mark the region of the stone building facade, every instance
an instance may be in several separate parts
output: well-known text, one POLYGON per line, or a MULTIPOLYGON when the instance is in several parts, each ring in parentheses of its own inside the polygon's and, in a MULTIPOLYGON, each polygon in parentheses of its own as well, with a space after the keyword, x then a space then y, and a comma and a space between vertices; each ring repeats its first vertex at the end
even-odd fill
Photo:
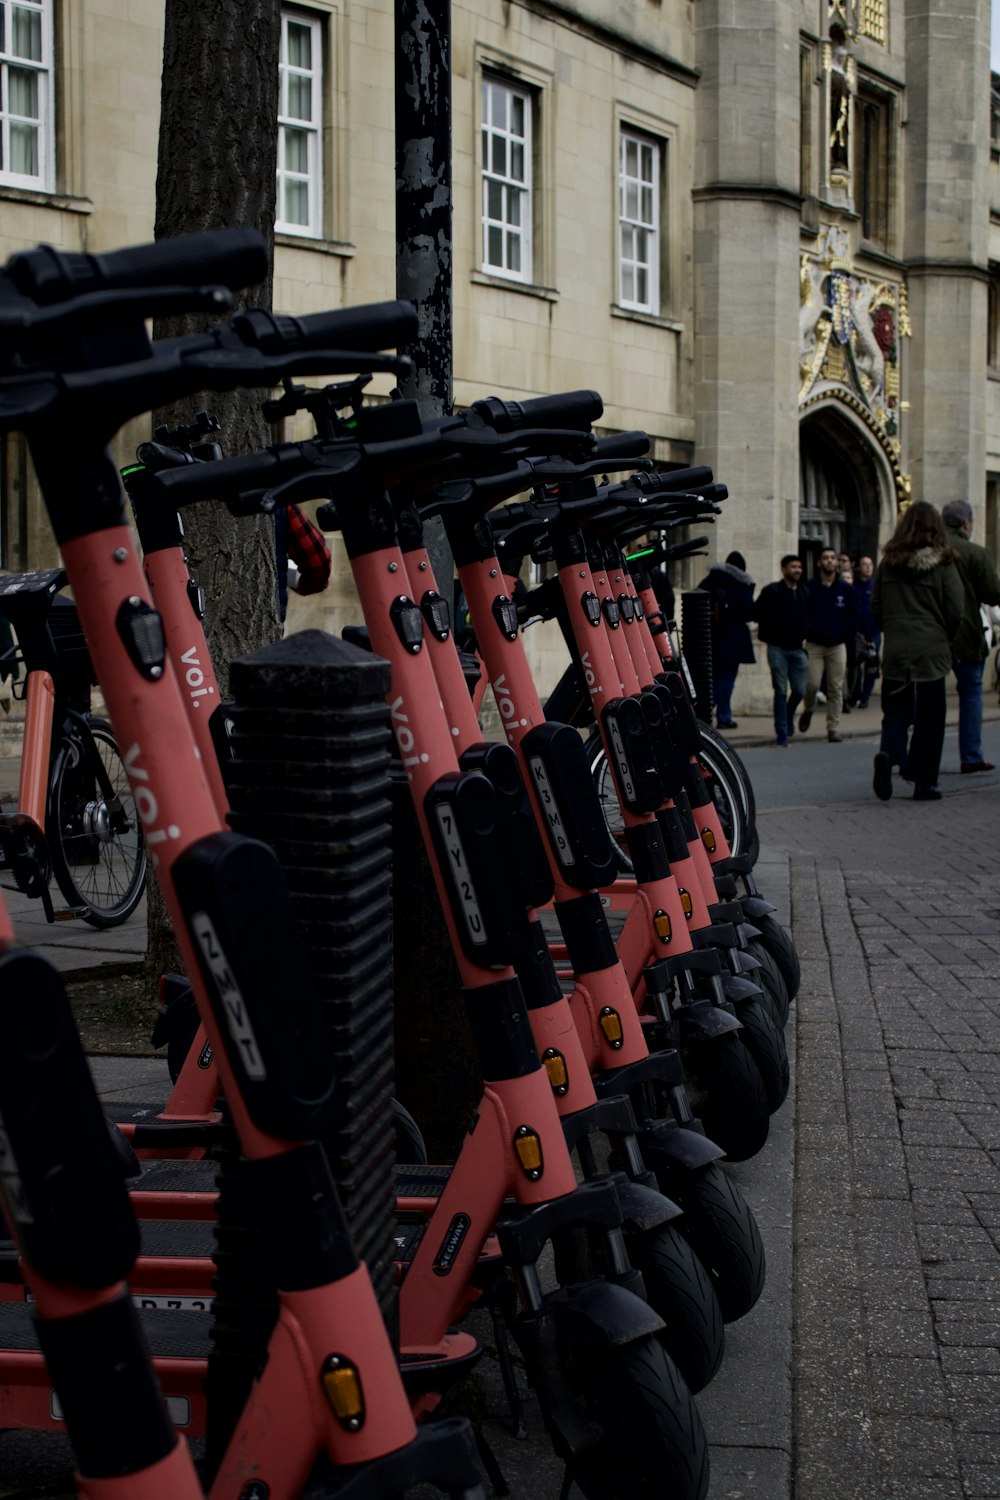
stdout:
MULTIPOLYGON (((908 497, 973 499, 980 535, 1000 543, 1000 269, 999 108, 991 108, 988 0, 621 0, 454 0, 453 57, 455 400, 492 392, 511 398, 586 385, 603 392, 607 429, 646 428, 661 461, 711 463, 732 494, 710 544, 716 556, 738 547, 761 584, 774 576, 782 552, 816 553, 823 543, 874 553, 908 497)), ((0 256, 37 241, 96 251, 149 238, 153 220, 162 12, 158 0, 1 0, 0 256)), ((303 312, 395 295, 393 21, 391 0, 308 0, 284 7, 275 306, 303 312)), ((20 442, 6 438, 0 475, 0 563, 8 568, 45 564, 53 557, 20 442)), ((341 587, 298 613, 336 627, 356 609, 341 587)), ((742 693, 765 702, 764 669, 742 675, 742 693)), ((144 432, 137 423, 120 440, 123 460, 144 432)), ((540 638, 552 674, 559 647, 540 638)))

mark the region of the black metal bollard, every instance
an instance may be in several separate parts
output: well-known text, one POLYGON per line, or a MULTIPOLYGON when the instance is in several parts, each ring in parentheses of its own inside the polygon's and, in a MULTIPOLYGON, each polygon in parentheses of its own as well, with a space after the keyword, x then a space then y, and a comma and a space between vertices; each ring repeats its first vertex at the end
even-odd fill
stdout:
POLYGON ((389 663, 322 631, 304 631, 232 664, 231 758, 226 768, 233 829, 271 844, 283 866, 336 1046, 340 1106, 334 1131, 324 1142, 359 1256, 365 1259, 383 1310, 390 1322, 393 1301, 394 1191, 392 943, 392 881, 389 777, 392 743, 386 695, 390 681, 389 663))
POLYGON ((695 711, 699 719, 710 724, 713 704, 712 676, 713 672, 711 630, 711 601, 707 592, 700 590, 689 590, 681 594, 681 633, 683 655, 695 689, 695 711))

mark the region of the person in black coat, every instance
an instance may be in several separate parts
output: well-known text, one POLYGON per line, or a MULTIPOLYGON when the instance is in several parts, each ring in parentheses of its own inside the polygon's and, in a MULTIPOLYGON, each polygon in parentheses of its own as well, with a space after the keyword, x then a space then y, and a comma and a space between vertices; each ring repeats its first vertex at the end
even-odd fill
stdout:
POLYGON ((738 727, 732 717, 731 699, 740 664, 751 664, 756 660, 748 624, 753 612, 754 581, 746 572, 745 558, 738 551, 729 552, 724 564, 714 564, 697 588, 709 594, 711 599, 711 632, 713 667, 713 694, 716 710, 717 727, 722 729, 738 727))

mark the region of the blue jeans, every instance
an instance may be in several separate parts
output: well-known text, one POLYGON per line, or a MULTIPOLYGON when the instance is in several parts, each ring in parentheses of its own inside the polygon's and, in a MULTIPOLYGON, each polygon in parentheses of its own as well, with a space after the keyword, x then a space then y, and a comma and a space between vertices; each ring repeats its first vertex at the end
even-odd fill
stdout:
POLYGON ((984 661, 954 660, 952 665, 956 680, 959 703, 959 741, 960 763, 965 764, 980 763, 984 760, 981 743, 982 723, 982 682, 984 661))
POLYGON ((775 732, 778 737, 787 736, 794 731, 795 712, 805 693, 808 676, 808 658, 804 649, 786 649, 776 645, 767 644, 767 656, 774 692, 774 718, 775 732))

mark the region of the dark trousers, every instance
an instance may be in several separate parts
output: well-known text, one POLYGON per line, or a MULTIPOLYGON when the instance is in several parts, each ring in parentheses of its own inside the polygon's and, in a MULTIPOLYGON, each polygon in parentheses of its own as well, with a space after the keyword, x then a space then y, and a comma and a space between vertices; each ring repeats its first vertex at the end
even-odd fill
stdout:
POLYGON ((881 748, 894 764, 899 765, 919 789, 937 784, 944 739, 946 710, 946 682, 944 678, 919 682, 905 682, 897 679, 883 678, 882 693, 883 714, 881 748), (912 732, 907 749, 907 733, 912 723, 912 732))

